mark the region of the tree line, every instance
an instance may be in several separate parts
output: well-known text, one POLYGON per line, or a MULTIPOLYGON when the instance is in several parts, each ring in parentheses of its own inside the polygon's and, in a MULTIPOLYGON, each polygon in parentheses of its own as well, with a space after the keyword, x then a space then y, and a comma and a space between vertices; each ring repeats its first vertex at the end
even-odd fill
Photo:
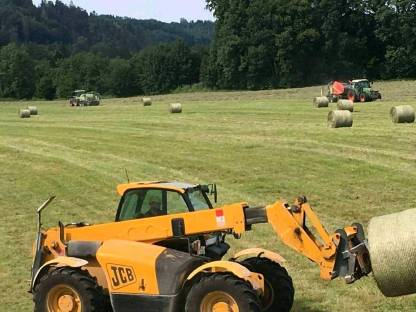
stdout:
POLYGON ((31 0, 0 0, 0 98, 29 98, 50 99, 67 97, 76 89, 93 90, 105 95, 118 96, 128 96, 142 94, 165 93, 182 86, 199 82, 199 70, 202 56, 208 53, 207 48, 214 34, 214 23, 207 21, 188 21, 183 19, 178 23, 165 23, 154 20, 140 20, 90 13, 72 4, 67 5, 60 1, 49 1, 43 0, 39 6, 34 6, 31 0))
POLYGON ((118 57, 112 58, 90 52, 82 52, 74 54, 66 58, 60 58, 58 52, 44 47, 38 47, 19 45, 12 43, 0 49, 0 98, 28 99, 33 98, 43 99, 66 98, 76 89, 94 90, 104 95, 123 97, 144 94, 166 93, 182 86, 196 84, 199 80, 199 70, 201 63, 201 55, 209 53, 206 48, 199 46, 190 47, 181 40, 171 43, 165 43, 146 48, 126 59, 118 57), (39 54, 45 54, 44 58, 34 59, 33 56, 39 54))
POLYGON ((130 96, 144 94, 166 93, 181 87, 195 84, 214 89, 248 89, 252 90, 287 87, 297 87, 325 83, 331 80, 358 78, 381 79, 416 78, 416 0, 385 1, 373 0, 207 0, 207 5, 216 18, 215 30, 212 22, 196 22, 164 23, 90 14, 72 5, 67 6, 61 2, 42 1, 40 7, 35 7, 30 0, 0 0, 0 98, 44 98, 49 99, 66 97, 75 89, 87 89, 114 96, 130 96))
POLYGON ((414 0, 387 1, 374 0, 207 0, 208 5, 216 17, 216 32, 207 65, 203 73, 205 83, 211 88, 240 89, 256 89, 303 86, 326 82, 335 79, 347 79, 363 77, 374 79, 416 78, 416 4, 414 0))

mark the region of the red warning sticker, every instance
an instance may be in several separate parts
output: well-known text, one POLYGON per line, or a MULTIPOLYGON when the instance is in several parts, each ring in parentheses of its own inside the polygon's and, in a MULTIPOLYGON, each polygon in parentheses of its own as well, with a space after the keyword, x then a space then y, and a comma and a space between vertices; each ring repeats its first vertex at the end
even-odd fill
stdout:
POLYGON ((222 227, 226 226, 225 225, 225 218, 224 213, 222 209, 218 209, 215 211, 216 215, 216 220, 217 226, 222 227))

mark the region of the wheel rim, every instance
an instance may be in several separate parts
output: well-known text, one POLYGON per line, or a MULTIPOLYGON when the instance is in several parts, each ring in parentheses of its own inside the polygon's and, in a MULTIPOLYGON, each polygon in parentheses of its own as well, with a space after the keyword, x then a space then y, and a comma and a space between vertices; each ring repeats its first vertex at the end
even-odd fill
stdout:
POLYGON ((65 285, 57 285, 50 290, 47 296, 47 304, 48 312, 81 312, 82 308, 81 300, 79 295, 72 287, 65 285))
POLYGON ((360 96, 360 101, 363 102, 365 102, 365 96, 363 95, 360 96))
POLYGON ((216 291, 209 293, 203 298, 200 311, 203 312, 239 312, 238 304, 233 297, 226 293, 221 291, 216 291))
POLYGON ((348 96, 348 99, 352 101, 354 101, 354 96, 351 92, 348 96))

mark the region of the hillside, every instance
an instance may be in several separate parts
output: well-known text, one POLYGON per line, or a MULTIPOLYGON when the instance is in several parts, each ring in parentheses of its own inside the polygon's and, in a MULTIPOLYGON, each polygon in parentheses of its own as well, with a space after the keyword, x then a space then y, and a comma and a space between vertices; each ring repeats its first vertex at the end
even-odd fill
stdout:
MULTIPOLYGON (((218 183, 220 204, 247 201, 253 205, 268 204, 281 197, 290 200, 300 194, 305 194, 330 233, 357 220, 365 225, 374 216, 416 207, 414 194, 416 167, 414 148, 416 144, 416 124, 393 125, 388 115, 391 106, 401 103, 415 105, 414 91, 416 81, 375 82, 374 87, 383 93, 383 101, 357 105, 352 128, 328 129, 326 123, 327 109, 312 109, 312 97, 319 94, 321 87, 247 92, 213 92, 169 95, 153 97, 153 106, 144 108, 139 98, 106 99, 100 107, 70 108, 66 101, 39 102, 7 102, 0 106, 0 211, 0 250, 0 311, 33 311, 31 297, 27 292, 30 275, 31 251, 36 227, 35 208, 51 194, 57 195, 57 199, 44 213, 44 227, 56 226, 59 219, 65 223, 80 221, 96 223, 113 221, 117 205, 116 184, 126 182, 124 167, 128 169, 131 180, 173 179, 191 182, 218 183), (26 120, 18 119, 17 109, 29 104, 38 106, 40 115, 26 120), (183 114, 168 114, 168 103, 180 101, 183 105, 183 114)), ((258 225, 239 240, 229 239, 232 245, 231 253, 244 247, 262 246, 282 254, 287 260, 286 267, 293 278, 296 290, 294 312, 345 311, 345 307, 358 311, 414 311, 416 296, 386 299, 381 295, 372 277, 365 278, 349 286, 339 280, 325 282, 320 280, 317 266, 284 246, 267 225, 258 225)))
POLYGON ((12 42, 26 44, 53 45, 61 45, 66 47, 66 53, 74 53, 86 51, 94 52, 110 57, 126 57, 148 46, 164 42, 172 42, 181 38, 187 45, 206 45, 210 43, 214 32, 214 23, 209 21, 193 21, 189 22, 184 19, 179 23, 165 23, 154 20, 143 20, 105 15, 89 14, 81 8, 71 5, 67 6, 62 1, 43 1, 39 7, 34 6, 31 0, 0 0, 0 47, 12 42))

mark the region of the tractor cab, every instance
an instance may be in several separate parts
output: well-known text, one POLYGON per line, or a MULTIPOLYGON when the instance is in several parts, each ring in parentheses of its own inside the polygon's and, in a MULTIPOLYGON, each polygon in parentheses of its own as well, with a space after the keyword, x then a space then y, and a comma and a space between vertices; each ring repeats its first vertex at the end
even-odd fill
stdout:
MULTIPOLYGON (((180 214, 205 210, 212 209, 213 207, 209 198, 210 194, 214 195, 215 203, 217 197, 216 184, 207 185, 191 184, 173 181, 158 181, 156 182, 144 182, 124 184, 118 186, 116 191, 122 196, 118 208, 115 221, 118 222, 149 218, 167 215, 180 214)), ((189 253, 201 255, 213 259, 221 259, 224 254, 228 251, 229 245, 224 241, 225 237, 221 232, 215 233, 208 233, 204 235, 198 235, 183 237, 176 237, 162 240, 157 242, 157 245, 189 253)), ((155 224, 157 224, 157 218, 155 218, 155 224)), ((150 218, 149 224, 153 222, 150 218)))
POLYGON ((212 208, 211 202, 208 196, 210 194, 216 194, 216 187, 213 185, 205 185, 189 184, 180 182, 162 181, 156 182, 144 182, 123 184, 118 186, 117 191, 122 196, 117 210, 116 221, 123 221, 157 216, 171 214, 190 212, 212 208))
POLYGON ((358 90, 371 89, 371 83, 366 79, 359 79, 357 80, 353 80, 351 83, 353 87, 354 88, 358 90))
POLYGON ((74 97, 79 97, 87 91, 85 90, 75 90, 72 95, 74 97))

